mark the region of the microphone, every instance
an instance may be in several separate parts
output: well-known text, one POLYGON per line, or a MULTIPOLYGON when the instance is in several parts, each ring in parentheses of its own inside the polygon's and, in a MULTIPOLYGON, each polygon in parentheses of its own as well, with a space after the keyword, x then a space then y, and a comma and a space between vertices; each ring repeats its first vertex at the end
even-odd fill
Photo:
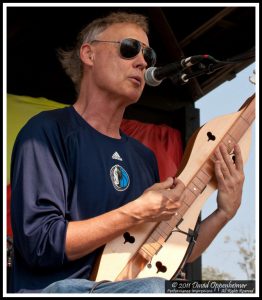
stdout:
MULTIPOLYGON (((174 75, 175 73, 179 73, 186 68, 190 67, 197 63, 198 63, 204 59, 211 57, 208 55, 195 55, 197 56, 192 56, 181 60, 177 62, 171 63, 162 67, 151 67, 147 69, 146 70, 144 76, 146 84, 150 85, 151 86, 158 86, 163 80, 171 75, 174 75)), ((188 81, 187 79, 185 82, 188 81)))

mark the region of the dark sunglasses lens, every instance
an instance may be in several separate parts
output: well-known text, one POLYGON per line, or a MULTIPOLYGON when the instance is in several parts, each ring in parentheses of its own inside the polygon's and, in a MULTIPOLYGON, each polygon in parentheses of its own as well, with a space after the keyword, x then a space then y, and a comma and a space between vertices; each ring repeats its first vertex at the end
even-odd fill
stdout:
MULTIPOLYGON (((130 59, 136 56, 140 52, 141 48, 141 43, 138 41, 134 39, 125 39, 121 41, 120 48, 120 52, 122 57, 128 59, 130 59)), ((147 63, 148 67, 153 66, 155 65, 156 61, 156 54, 153 49, 149 47, 145 47, 142 51, 144 56, 144 58, 147 63)))
POLYGON ((126 39, 122 41, 120 45, 120 52, 122 56, 122 57, 127 58, 132 58, 136 56, 139 52, 141 47, 139 42, 133 39, 126 39))
POLYGON ((154 66, 156 62, 156 55, 155 51, 151 48, 147 47, 149 48, 144 48, 143 51, 144 58, 147 63, 148 67, 154 66))

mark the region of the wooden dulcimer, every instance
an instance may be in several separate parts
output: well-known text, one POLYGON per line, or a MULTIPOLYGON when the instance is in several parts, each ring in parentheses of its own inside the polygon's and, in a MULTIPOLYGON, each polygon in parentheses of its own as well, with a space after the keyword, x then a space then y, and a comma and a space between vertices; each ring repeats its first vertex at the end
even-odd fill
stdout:
POLYGON ((201 127, 192 135, 186 148, 177 177, 184 183, 186 187, 185 191, 186 195, 185 199, 181 206, 170 220, 157 223, 147 223, 134 227, 134 228, 106 244, 99 262, 98 268, 93 274, 93 279, 98 280, 109 280, 113 281, 154 276, 158 276, 169 280, 175 278, 185 262, 190 245, 194 239, 195 226, 202 207, 207 199, 217 188, 214 172, 213 162, 215 149, 222 143, 226 145, 229 154, 234 158, 233 147, 237 142, 241 149, 243 159, 244 163, 248 159, 251 136, 251 126, 255 118, 255 94, 245 102, 237 112, 219 117, 212 120, 201 127))

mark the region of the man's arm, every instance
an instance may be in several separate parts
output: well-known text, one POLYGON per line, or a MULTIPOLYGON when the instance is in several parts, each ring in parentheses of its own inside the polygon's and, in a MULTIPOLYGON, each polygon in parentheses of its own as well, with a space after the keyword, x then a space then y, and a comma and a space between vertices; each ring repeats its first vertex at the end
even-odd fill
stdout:
POLYGON ((82 257, 108 242, 123 233, 128 229, 136 225, 147 222, 157 222, 170 219, 175 212, 181 205, 181 199, 185 186, 180 180, 169 177, 165 181, 155 184, 149 188, 137 199, 117 209, 111 211, 104 214, 87 220, 79 221, 73 221, 68 223, 66 235, 66 255, 69 260, 74 260, 82 257))
POLYGON ((221 229, 234 217, 241 203, 242 191, 244 180, 243 163, 240 149, 238 145, 235 146, 235 164, 232 159, 228 154, 225 146, 221 144, 220 149, 216 151, 215 173, 218 185, 217 208, 214 212, 201 222, 198 237, 196 243, 190 256, 187 262, 191 262, 201 255, 214 239, 221 229))

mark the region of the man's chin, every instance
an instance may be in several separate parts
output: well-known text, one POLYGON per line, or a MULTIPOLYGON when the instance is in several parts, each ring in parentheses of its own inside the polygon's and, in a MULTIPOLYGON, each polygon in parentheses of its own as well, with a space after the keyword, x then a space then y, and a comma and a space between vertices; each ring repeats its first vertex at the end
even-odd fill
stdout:
POLYGON ((129 99, 131 103, 129 104, 133 104, 138 102, 141 97, 142 93, 141 91, 137 91, 137 92, 130 93, 128 96, 129 99))
POLYGON ((127 104, 127 106, 134 104, 138 102, 140 98, 140 95, 139 97, 135 97, 129 98, 129 100, 127 104))

